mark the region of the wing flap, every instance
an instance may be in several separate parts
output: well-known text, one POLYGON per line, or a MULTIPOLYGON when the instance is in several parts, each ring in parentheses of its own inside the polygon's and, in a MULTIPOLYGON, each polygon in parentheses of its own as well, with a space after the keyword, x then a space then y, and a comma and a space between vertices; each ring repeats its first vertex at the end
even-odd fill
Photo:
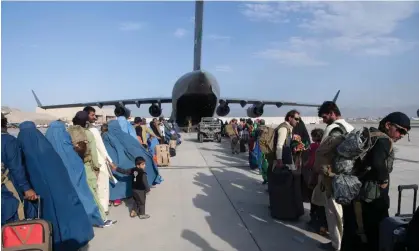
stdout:
MULTIPOLYGON (((305 103, 296 102, 282 101, 265 100, 247 99, 227 98, 220 98, 220 103, 236 104, 240 104, 243 107, 248 104, 255 105, 263 104, 266 105, 274 105, 278 107, 278 108, 282 106, 289 106, 310 107, 319 107, 323 104, 305 103)), ((336 94, 333 99, 333 102, 336 102, 340 93, 340 89, 336 94)))
POLYGON ((96 106, 100 108, 104 106, 116 106, 123 105, 121 106, 130 105, 135 105, 139 108, 141 104, 166 103, 171 103, 173 99, 169 98, 162 98, 164 97, 158 98, 148 98, 130 99, 126 99, 106 101, 85 102, 79 103, 62 104, 52 105, 42 105, 42 104, 37 96, 33 90, 32 92, 33 94, 38 106, 39 107, 43 109, 47 109, 68 108, 75 107, 96 106))

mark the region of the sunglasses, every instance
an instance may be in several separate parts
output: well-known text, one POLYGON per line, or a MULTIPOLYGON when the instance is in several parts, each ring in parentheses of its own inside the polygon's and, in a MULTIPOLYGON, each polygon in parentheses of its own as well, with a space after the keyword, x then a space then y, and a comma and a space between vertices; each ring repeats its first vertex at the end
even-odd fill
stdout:
POLYGON ((407 130, 403 128, 396 124, 392 124, 395 128, 396 126, 396 130, 402 135, 406 135, 407 134, 407 130))
POLYGON ((294 116, 294 120, 298 122, 300 121, 300 118, 299 117, 295 118, 294 116))

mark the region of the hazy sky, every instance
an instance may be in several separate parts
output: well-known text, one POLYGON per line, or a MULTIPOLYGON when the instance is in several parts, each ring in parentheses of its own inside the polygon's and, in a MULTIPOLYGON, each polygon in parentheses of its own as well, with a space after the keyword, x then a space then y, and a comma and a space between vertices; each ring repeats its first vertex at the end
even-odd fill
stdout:
MULTIPOLYGON (((342 89, 339 103, 343 106, 401 106, 419 104, 419 4, 414 2, 322 2, 318 3, 300 2, 261 3, 241 2, 206 2, 204 8, 204 32, 202 62, 203 69, 212 72, 220 83, 222 96, 321 103, 324 99, 331 99, 338 89, 342 89)), ((193 30, 194 2, 66 2, 2 2, 2 104, 33 111, 36 104, 29 90, 34 89, 44 104, 51 104, 171 95, 173 85, 180 76, 193 69, 193 30)))

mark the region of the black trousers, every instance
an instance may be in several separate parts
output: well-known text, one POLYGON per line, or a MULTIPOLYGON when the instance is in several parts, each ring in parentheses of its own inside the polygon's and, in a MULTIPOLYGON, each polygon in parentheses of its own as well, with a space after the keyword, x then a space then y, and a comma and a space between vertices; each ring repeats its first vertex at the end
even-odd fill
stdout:
POLYGON ((133 209, 139 215, 144 215, 145 213, 146 195, 146 191, 144 190, 137 190, 133 189, 133 196, 134 202, 133 209))
POLYGON ((362 212, 363 226, 365 234, 367 238, 367 243, 362 243, 360 238, 357 232, 358 228, 356 218, 353 202, 349 205, 343 206, 344 232, 342 242, 342 251, 351 251, 355 250, 362 251, 379 251, 379 227, 382 220, 389 217, 388 208, 388 198, 379 198, 369 203, 361 202, 362 206, 362 212))

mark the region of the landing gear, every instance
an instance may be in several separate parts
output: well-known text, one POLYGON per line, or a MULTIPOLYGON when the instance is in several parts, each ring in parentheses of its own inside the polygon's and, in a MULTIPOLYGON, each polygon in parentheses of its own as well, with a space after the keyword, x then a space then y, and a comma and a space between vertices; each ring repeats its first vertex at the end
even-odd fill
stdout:
POLYGON ((203 144, 204 138, 202 133, 198 133, 198 140, 201 144, 202 142, 203 144))

